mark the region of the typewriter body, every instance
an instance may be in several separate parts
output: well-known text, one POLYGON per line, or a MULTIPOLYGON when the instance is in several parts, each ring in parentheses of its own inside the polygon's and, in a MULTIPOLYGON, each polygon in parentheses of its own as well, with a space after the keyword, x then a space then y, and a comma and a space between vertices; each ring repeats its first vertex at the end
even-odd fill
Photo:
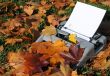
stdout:
POLYGON ((42 40, 47 41, 51 41, 53 42, 58 39, 61 39, 65 41, 68 47, 72 44, 72 43, 68 41, 68 38, 69 34, 74 33, 78 36, 76 37, 78 42, 79 42, 81 48, 84 48, 84 52, 83 55, 79 61, 76 65, 77 66, 81 66, 87 62, 87 60, 88 60, 96 56, 96 54, 100 52, 104 47, 106 44, 106 40, 107 42, 106 36, 103 35, 97 32, 96 32, 103 18, 106 11, 95 7, 90 5, 79 2, 77 2, 73 11, 68 20, 69 21, 64 21, 60 23, 60 25, 56 28, 57 30, 57 34, 55 35, 49 36, 45 36, 41 35, 36 41, 37 42, 44 41, 42 40), (74 24, 79 26, 69 26, 69 24, 74 24), (90 12, 95 11, 96 11, 94 15, 94 12, 93 14, 90 12), (89 23, 93 25, 91 25, 87 24, 87 22, 91 22, 89 23), (87 12, 88 12, 89 10, 90 14, 86 13, 87 12), (97 19, 94 17, 95 15, 97 18, 97 19), (84 17, 84 18, 81 17, 85 16, 84 17), (86 29, 89 28, 88 30, 86 29), (88 7, 88 11, 87 9, 88 7), (91 20, 89 20, 90 18, 91 20), (90 21, 92 20, 92 22, 90 21), (92 15, 94 16, 91 16, 92 15), (74 29, 75 28, 77 29, 74 29), (92 28, 94 29, 91 29, 92 28))

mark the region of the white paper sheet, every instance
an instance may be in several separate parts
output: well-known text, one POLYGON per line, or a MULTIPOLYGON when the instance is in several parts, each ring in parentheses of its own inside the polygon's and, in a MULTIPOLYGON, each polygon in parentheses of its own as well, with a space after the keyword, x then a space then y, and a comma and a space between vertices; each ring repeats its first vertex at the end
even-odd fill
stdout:
POLYGON ((96 7, 94 7, 94 6, 79 2, 77 2, 73 11, 70 16, 70 17, 64 26, 65 27, 69 28, 68 29, 62 28, 61 30, 71 33, 76 33, 78 37, 82 38, 88 41, 89 41, 92 36, 93 38, 93 36, 98 28, 106 12, 107 11, 96 7))

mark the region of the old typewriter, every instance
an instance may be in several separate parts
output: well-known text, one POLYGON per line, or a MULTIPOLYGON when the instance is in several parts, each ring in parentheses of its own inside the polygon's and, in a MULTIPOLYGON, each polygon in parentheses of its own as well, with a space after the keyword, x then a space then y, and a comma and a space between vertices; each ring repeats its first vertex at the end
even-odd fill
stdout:
POLYGON ((96 54, 100 52, 104 47, 106 44, 107 39, 106 36, 103 35, 97 32, 97 30, 106 12, 107 11, 102 9, 86 4, 81 2, 77 2, 74 8, 72 14, 71 12, 70 18, 66 21, 61 22, 59 26, 57 28, 57 34, 55 35, 50 36, 52 37, 48 36, 44 36, 42 35, 35 41, 37 42, 44 41, 42 40, 49 41, 54 41, 59 38, 65 40, 67 42, 67 46, 69 47, 71 43, 71 42, 68 41, 68 38, 69 34, 73 33, 77 35, 77 39, 79 43, 81 48, 84 48, 84 52, 83 55, 76 66, 81 66, 87 62, 87 60, 88 60, 96 56, 96 54))

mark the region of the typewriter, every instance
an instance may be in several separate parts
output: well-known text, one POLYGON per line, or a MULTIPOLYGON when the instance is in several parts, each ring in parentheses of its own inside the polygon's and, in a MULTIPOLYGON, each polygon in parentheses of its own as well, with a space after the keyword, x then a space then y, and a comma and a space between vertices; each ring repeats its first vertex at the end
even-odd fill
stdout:
POLYGON ((66 41, 68 48, 71 44, 72 43, 68 41, 68 38, 69 34, 73 33, 77 35, 77 37, 76 37, 78 42, 79 42, 81 48, 84 48, 84 52, 83 55, 76 66, 81 66, 87 62, 87 60, 88 60, 96 56, 96 54, 100 52, 104 47, 106 44, 107 39, 106 36, 103 35, 97 32, 96 32, 106 12, 106 10, 101 9, 84 3, 78 2, 77 2, 71 15, 70 14, 70 18, 66 21, 61 22, 59 26, 57 28, 57 34, 55 35, 50 36, 52 37, 48 36, 44 36, 42 35, 35 41, 37 42, 44 41, 42 40, 48 41, 52 41, 54 42, 55 40, 60 38, 61 39, 65 41, 66 41))

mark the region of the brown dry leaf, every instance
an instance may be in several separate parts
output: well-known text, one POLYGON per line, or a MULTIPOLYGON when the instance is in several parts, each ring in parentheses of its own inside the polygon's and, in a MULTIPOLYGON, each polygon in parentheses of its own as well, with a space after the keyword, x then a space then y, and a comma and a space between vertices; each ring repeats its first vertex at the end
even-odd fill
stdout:
POLYGON ((78 76, 76 69, 75 71, 72 71, 71 76, 78 76))
POLYGON ((66 4, 66 2, 65 1, 55 0, 54 4, 57 9, 59 9, 63 8, 66 4))
MULTIPOLYGON (((31 51, 30 52, 38 53, 43 54, 45 54, 50 50, 48 49, 52 47, 52 43, 50 42, 34 42, 36 43, 32 43, 31 47, 31 51)), ((51 52, 50 51, 50 53, 51 53, 51 52)))
POLYGON ((26 52, 19 52, 15 53, 13 52, 9 52, 8 57, 7 55, 9 65, 13 67, 15 70, 13 72, 14 75, 17 76, 21 76, 22 73, 22 76, 28 76, 29 74, 29 76, 33 73, 35 72, 39 72, 39 66, 40 62, 38 65, 39 60, 38 62, 38 57, 36 55, 26 52))
POLYGON ((55 15, 49 15, 48 17, 47 15, 48 22, 53 26, 58 26, 59 24, 59 22, 55 15))
POLYGON ((30 16, 31 16, 33 12, 35 7, 33 6, 24 6, 24 12, 30 16))
POLYGON ((13 45, 17 42, 22 42, 24 40, 20 39, 13 38, 9 38, 5 40, 5 42, 6 40, 5 45, 8 44, 12 44, 13 45))
POLYGON ((103 4, 110 7, 110 0, 106 0, 108 1, 100 2, 103 4))
POLYGON ((1 45, 0 47, 0 51, 1 53, 4 49, 3 45, 1 45))
POLYGON ((60 69, 64 76, 71 76, 71 70, 69 66, 69 65, 63 63, 63 64, 60 65, 60 69))
POLYGON ((42 34, 45 35, 55 35, 56 33, 56 28, 53 26, 47 26, 42 30, 42 34))

